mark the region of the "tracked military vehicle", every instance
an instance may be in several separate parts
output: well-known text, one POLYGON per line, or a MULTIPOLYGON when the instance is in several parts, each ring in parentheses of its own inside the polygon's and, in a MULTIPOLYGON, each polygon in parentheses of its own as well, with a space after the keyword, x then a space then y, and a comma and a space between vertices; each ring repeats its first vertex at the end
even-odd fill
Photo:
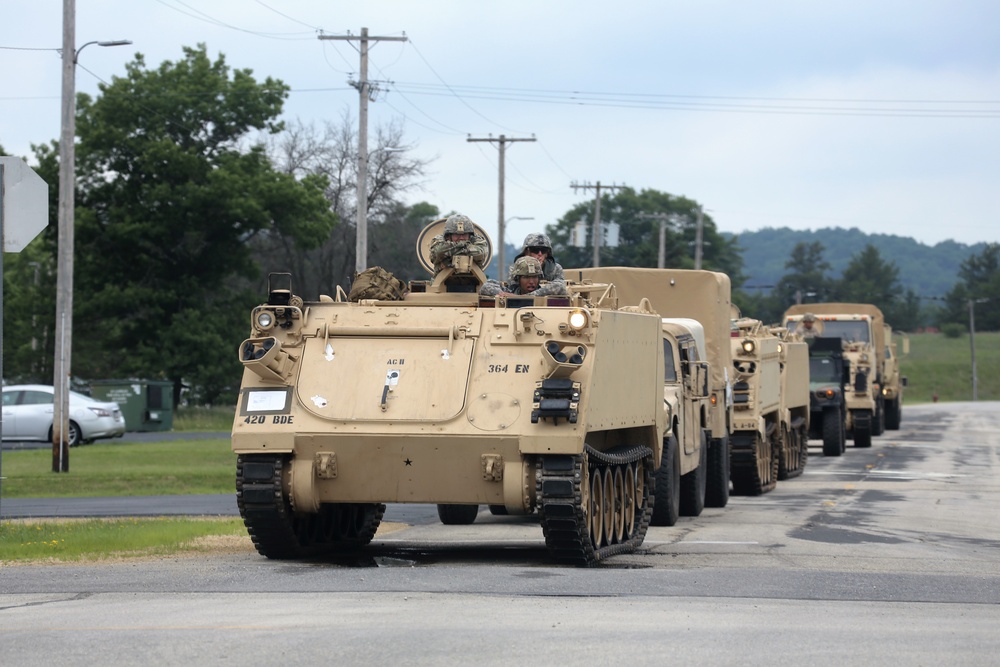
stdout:
POLYGON ((808 353, 805 343, 788 336, 785 329, 772 330, 754 318, 739 318, 732 321, 733 390, 733 406, 731 443, 731 477, 734 492, 741 495, 757 495, 773 490, 778 480, 801 475, 807 461, 809 416, 808 353))
POLYGON ((620 301, 624 303, 637 303, 647 298, 653 309, 664 318, 688 318, 702 324, 705 342, 705 360, 709 367, 709 379, 707 413, 708 451, 692 442, 691 448, 682 448, 679 465, 682 475, 688 475, 692 485, 705 487, 705 507, 724 507, 728 502, 730 491, 730 424, 732 408, 730 377, 731 360, 730 335, 731 284, 725 273, 699 270, 610 267, 565 269, 566 279, 614 284, 620 301))
MULTIPOLYGON (((634 549, 643 541, 652 511, 653 472, 659 467, 667 425, 663 396, 665 366, 660 317, 643 300, 622 308, 613 283, 571 285, 567 296, 481 297, 474 288, 485 280, 481 267, 458 255, 429 279, 409 282, 409 291, 401 300, 347 300, 343 290, 308 302, 295 292, 289 274, 271 274, 266 301, 251 311, 249 336, 238 348, 244 371, 231 442, 237 457, 237 504, 257 551, 268 558, 296 558, 354 550, 373 540, 387 503, 427 503, 455 509, 442 515, 465 520, 472 506, 502 507, 510 514, 538 513, 546 545, 556 560, 586 566, 634 549)), ((445 221, 437 221, 422 232, 416 247, 424 267, 433 272, 427 249, 445 221)))
POLYGON ((844 341, 843 356, 849 367, 850 377, 845 396, 847 413, 846 426, 853 439, 855 447, 871 447, 872 437, 883 434, 885 422, 884 399, 882 392, 886 345, 885 340, 884 318, 880 309, 870 304, 844 303, 818 303, 792 306, 784 313, 785 326, 791 330, 801 329, 800 324, 807 312, 816 315, 817 335, 828 337, 838 336, 844 341))

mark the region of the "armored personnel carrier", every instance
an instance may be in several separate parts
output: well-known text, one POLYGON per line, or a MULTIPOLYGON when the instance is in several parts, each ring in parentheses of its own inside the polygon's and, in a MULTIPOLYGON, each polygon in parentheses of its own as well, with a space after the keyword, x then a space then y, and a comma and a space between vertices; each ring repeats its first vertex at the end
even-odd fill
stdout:
POLYGON ((786 329, 770 329, 758 320, 750 318, 733 319, 732 347, 733 351, 733 408, 731 442, 731 475, 734 492, 741 495, 758 495, 773 489, 778 480, 800 475, 805 467, 808 455, 809 399, 808 376, 808 354, 806 344, 787 335, 786 329))
MULTIPOLYGON (((387 503, 425 503, 454 508, 441 514, 462 523, 480 504, 503 509, 510 514, 538 513, 548 551, 559 561, 586 566, 635 549, 644 539, 652 510, 653 473, 659 468, 667 424, 663 399, 665 367, 660 318, 645 300, 622 307, 613 283, 570 284, 568 296, 480 296, 475 288, 486 280, 480 267, 459 255, 429 279, 412 282, 401 300, 348 300, 342 289, 309 302, 295 292, 289 274, 271 274, 266 300, 250 313, 250 336, 238 347, 244 370, 231 444, 237 456, 237 503, 256 550, 268 558, 296 558, 354 550, 373 540, 387 503)), ((445 221, 437 221, 422 232, 416 246, 423 265, 433 272, 427 249, 445 221)))

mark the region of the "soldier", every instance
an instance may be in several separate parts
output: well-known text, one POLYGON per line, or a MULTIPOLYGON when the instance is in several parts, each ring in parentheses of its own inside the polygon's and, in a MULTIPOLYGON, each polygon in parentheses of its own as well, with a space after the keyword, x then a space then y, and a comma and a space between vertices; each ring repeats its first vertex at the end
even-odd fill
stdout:
POLYGON ((476 234, 474 225, 470 218, 461 214, 453 214, 446 219, 444 233, 433 238, 429 251, 431 261, 437 271, 450 267, 452 257, 458 255, 468 255, 481 267, 485 267, 488 252, 488 248, 486 239, 476 234))
POLYGON ((819 329, 816 326, 816 318, 814 314, 805 312, 800 323, 796 328, 795 332, 806 338, 812 338, 820 335, 819 329))
POLYGON ((480 293, 485 296, 494 296, 501 295, 505 296, 526 295, 534 296, 567 295, 567 290, 563 281, 539 285, 543 272, 542 264, 533 256, 518 257, 511 269, 511 278, 505 285, 495 280, 490 280, 481 288, 480 293))
MULTIPOLYGON (((515 262, 520 257, 534 257, 542 264, 542 280, 546 280, 551 285, 555 283, 562 283, 565 290, 566 278, 563 274, 562 268, 552 255, 552 243, 545 234, 535 233, 524 236, 524 243, 519 254, 514 258, 515 262)), ((514 278, 514 266, 512 263, 507 273, 508 283, 514 278)))

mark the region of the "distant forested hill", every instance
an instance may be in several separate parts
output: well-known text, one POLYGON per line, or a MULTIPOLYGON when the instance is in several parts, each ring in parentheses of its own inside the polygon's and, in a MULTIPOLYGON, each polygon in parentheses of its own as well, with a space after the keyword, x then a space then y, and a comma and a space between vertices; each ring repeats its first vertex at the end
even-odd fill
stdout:
POLYGON ((821 242, 825 250, 823 257, 832 267, 831 278, 838 279, 853 256, 869 244, 875 245, 884 260, 893 262, 899 269, 899 279, 903 289, 912 289, 919 297, 944 296, 956 282, 960 264, 970 255, 982 253, 985 243, 968 245, 947 240, 930 247, 911 238, 881 234, 868 234, 858 229, 825 228, 814 231, 799 231, 786 228, 767 228, 735 234, 722 232, 728 238, 737 237, 744 263, 743 271, 748 278, 743 287, 773 285, 788 271, 784 267, 790 256, 792 248, 799 243, 821 242))

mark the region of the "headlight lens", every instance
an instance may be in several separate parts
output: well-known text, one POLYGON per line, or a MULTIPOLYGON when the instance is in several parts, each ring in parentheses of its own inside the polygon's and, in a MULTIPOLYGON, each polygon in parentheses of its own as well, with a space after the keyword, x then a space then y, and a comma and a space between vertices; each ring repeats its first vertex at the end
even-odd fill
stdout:
POLYGON ((256 325, 261 330, 268 330, 274 325, 274 315, 270 311, 262 310, 257 313, 256 318, 256 325))
POLYGON ((576 331, 579 331, 585 328, 589 323, 590 317, 588 311, 578 309, 570 312, 568 320, 568 324, 570 328, 576 331))
POLYGON ((746 354, 751 354, 755 351, 756 345, 754 341, 750 339, 745 339, 741 344, 742 349, 746 354))

